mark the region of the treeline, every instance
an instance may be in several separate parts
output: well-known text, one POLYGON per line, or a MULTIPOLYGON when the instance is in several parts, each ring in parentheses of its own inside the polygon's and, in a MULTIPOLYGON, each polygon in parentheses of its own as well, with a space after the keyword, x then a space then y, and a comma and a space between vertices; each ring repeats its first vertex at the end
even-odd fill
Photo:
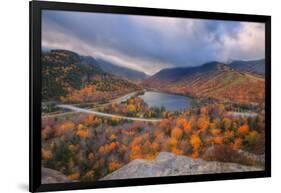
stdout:
POLYGON ((125 101, 118 104, 116 103, 110 104, 106 106, 99 108, 100 113, 101 112, 105 112, 110 114, 121 115, 130 117, 149 118, 163 118, 167 117, 170 113, 166 111, 164 107, 161 108, 157 107, 150 107, 146 104, 142 98, 138 97, 131 97, 131 98, 125 101))

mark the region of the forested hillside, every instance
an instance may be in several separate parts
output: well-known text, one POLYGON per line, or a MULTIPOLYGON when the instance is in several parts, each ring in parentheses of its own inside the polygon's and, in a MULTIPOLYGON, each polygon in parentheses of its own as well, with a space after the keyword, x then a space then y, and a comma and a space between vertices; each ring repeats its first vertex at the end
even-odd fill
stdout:
POLYGON ((138 89, 138 87, 133 83, 119 77, 110 74, 103 71, 98 64, 89 63, 76 53, 64 50, 53 50, 49 52, 43 53, 42 60, 42 94, 44 102, 52 100, 66 102, 83 102, 109 99, 128 92, 138 89))
POLYGON ((247 103, 263 103, 264 99, 264 78, 248 73, 238 71, 232 68, 228 65, 217 62, 211 62, 198 67, 178 68, 169 69, 165 69, 159 72, 145 81, 144 84, 145 86, 167 92, 189 95, 196 97, 211 97, 211 98, 227 100, 234 102, 247 103))

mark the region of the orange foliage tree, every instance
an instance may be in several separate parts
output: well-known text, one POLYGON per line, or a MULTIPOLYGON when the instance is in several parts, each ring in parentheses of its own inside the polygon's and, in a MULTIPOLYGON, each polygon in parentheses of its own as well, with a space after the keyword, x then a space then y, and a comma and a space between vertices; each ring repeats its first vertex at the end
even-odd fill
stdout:
POLYGON ((135 145, 131 147, 130 159, 132 160, 137 159, 142 157, 141 150, 141 149, 140 145, 135 145))
POLYGON ((82 138, 88 138, 90 134, 90 133, 89 129, 85 127, 81 124, 79 124, 76 132, 76 135, 82 138))
POLYGON ((215 138, 214 136, 214 143, 217 144, 222 144, 223 140, 224 139, 220 136, 216 136, 215 138))
POLYGON ((75 124, 71 121, 70 120, 65 122, 64 122, 59 125, 59 126, 56 130, 55 135, 57 136, 61 136, 67 131, 75 128, 75 124))
POLYGON ((120 168, 122 165, 121 163, 115 160, 114 160, 110 162, 108 168, 110 172, 111 172, 120 168))
POLYGON ((191 136, 190 143, 192 145, 193 149, 192 157, 194 158, 198 158, 199 156, 199 149, 201 144, 201 140, 199 136, 196 134, 194 134, 191 136))
POLYGON ((232 148, 235 149, 240 149, 241 146, 243 141, 242 140, 241 138, 236 138, 232 144, 231 145, 232 148))
POLYGON ((182 129, 181 129, 177 127, 176 127, 172 129, 171 133, 171 137, 177 139, 178 140, 182 137, 183 133, 182 129))
POLYGON ((200 130, 206 130, 208 127, 210 122, 208 117, 206 116, 200 116, 200 118, 198 120, 198 126, 200 130))
POLYGON ((183 126, 185 133, 190 133, 192 130, 192 123, 193 119, 190 120, 185 122, 183 126))
POLYGON ((245 124, 241 126, 240 126, 237 131, 238 133, 239 134, 244 135, 248 133, 249 131, 249 126, 245 124))
POLYGON ((52 154, 51 150, 50 150, 46 148, 42 148, 42 155, 43 159, 48 160, 52 158, 52 154))

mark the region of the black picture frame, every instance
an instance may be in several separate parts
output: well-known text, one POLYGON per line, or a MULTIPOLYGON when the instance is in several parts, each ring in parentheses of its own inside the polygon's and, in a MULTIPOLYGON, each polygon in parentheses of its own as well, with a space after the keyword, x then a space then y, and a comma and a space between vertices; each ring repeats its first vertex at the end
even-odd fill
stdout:
POLYGON ((46 191, 73 190, 80 189, 102 188, 147 185, 190 182, 207 181, 237 179, 254 178, 271 177, 271 17, 263 15, 255 15, 211 12, 177 10, 133 7, 115 6, 84 4, 72 3, 31 1, 30 4, 30 96, 29 100, 30 108, 30 157, 29 192, 46 191), (40 65, 41 59, 41 10, 63 10, 85 12, 91 12, 112 13, 138 15, 144 15, 170 17, 190 18, 213 19, 236 21, 248 21, 265 23, 265 91, 266 95, 265 100, 265 123, 266 127, 265 167, 265 171, 226 173, 194 175, 190 176, 158 177, 137 179, 115 180, 88 182, 79 182, 55 184, 41 184, 41 96, 41 69, 40 65))

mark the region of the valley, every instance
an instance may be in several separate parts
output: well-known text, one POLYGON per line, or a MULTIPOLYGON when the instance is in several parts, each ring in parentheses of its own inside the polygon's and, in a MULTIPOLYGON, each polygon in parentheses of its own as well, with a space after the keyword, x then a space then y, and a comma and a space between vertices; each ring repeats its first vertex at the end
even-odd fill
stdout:
POLYGON ((131 74, 138 73, 138 79, 127 77, 119 71, 115 73, 100 66, 106 63, 92 58, 81 56, 76 53, 64 50, 53 50, 43 54, 42 71, 43 75, 42 86, 42 167, 58 171, 67 176, 68 180, 89 181, 98 180, 119 169, 132 161, 137 159, 154 160, 162 152, 170 152, 179 156, 185 156, 195 159, 203 159, 207 161, 230 162, 262 169, 263 165, 245 156, 240 156, 239 151, 244 151, 256 155, 264 155, 264 102, 265 98, 264 77, 260 68, 256 72, 254 63, 250 62, 250 68, 241 70, 241 66, 237 65, 237 61, 232 65, 224 64, 220 62, 211 62, 195 67, 187 67, 162 69, 157 73, 149 77, 138 72, 127 70, 131 74))

